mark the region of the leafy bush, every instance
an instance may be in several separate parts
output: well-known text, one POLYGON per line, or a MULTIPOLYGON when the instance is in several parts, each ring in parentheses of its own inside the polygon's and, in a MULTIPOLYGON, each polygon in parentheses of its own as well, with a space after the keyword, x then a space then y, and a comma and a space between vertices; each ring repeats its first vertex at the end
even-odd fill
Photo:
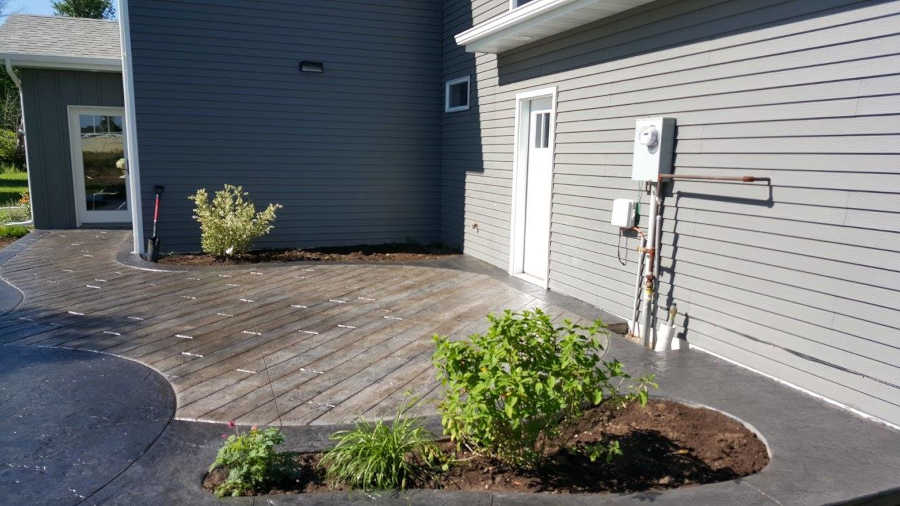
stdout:
MULTIPOLYGON (((209 469, 209 473, 218 468, 226 469, 228 473, 226 480, 216 488, 215 493, 220 497, 228 495, 235 496, 244 495, 250 492, 265 490, 267 484, 271 483, 282 469, 283 458, 275 450, 275 446, 284 442, 283 434, 276 428, 261 430, 254 427, 244 434, 237 430, 227 438, 209 469)), ((230 421, 229 426, 234 427, 234 423, 230 421)))
POLYGON ((206 189, 201 189, 189 197, 195 204, 193 217, 201 226, 201 247, 204 252, 219 257, 246 253, 255 239, 269 233, 274 227, 272 223, 276 217, 275 211, 283 206, 269 203, 265 210, 257 212, 253 203, 245 199, 248 195, 241 187, 225 184, 223 190, 217 192, 210 203, 206 189))
POLYGON ((420 419, 404 416, 405 409, 400 409, 390 426, 380 421, 374 423, 357 422, 353 430, 336 432, 331 437, 338 444, 323 456, 319 465, 325 468, 328 480, 334 484, 341 483, 357 488, 368 489, 404 489, 415 481, 425 479, 441 458, 439 450, 433 442, 434 436, 423 427, 420 419))
POLYGON ((28 234, 30 230, 26 227, 21 225, 0 225, 0 238, 19 238, 24 236, 28 234))
POLYGON ((7 129, 0 129, 0 161, 12 164, 17 158, 17 135, 15 131, 7 129))
MULTIPOLYGON (((629 378, 619 361, 602 361, 603 347, 598 336, 608 334, 600 319, 587 328, 566 320, 563 326, 555 327, 547 315, 538 309, 519 313, 506 311, 502 317, 487 315, 491 325, 486 333, 471 335, 467 341, 451 341, 446 337, 434 336, 437 347, 433 360, 446 393, 439 405, 444 430, 458 445, 467 444, 475 449, 513 465, 531 467, 539 465, 543 452, 543 444, 557 435, 566 423, 576 420, 586 407, 607 400, 647 402, 647 385, 652 385, 652 378, 642 378, 632 394, 623 394, 619 390, 622 381, 629 378)), ((593 454, 614 455, 616 450, 611 448, 606 454, 596 447, 593 454)))

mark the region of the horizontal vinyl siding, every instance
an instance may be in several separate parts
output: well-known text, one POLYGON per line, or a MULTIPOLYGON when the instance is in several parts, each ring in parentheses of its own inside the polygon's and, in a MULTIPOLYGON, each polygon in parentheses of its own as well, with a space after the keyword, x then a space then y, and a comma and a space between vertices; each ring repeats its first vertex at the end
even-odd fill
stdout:
POLYGON ((68 121, 68 106, 90 106, 123 107, 123 92, 121 74, 117 73, 27 69, 19 69, 22 81, 27 137, 28 158, 35 226, 42 229, 60 229, 77 227, 73 187, 73 174, 68 121))
POLYGON ((290 2, 270 0, 255 2, 196 0, 134 0, 129 3, 145 226, 151 228, 153 185, 166 185, 159 226, 164 250, 199 250, 199 226, 191 220, 191 205, 186 196, 201 187, 216 189, 226 183, 242 185, 259 208, 269 201, 284 204, 271 234, 256 245, 263 247, 319 246, 415 240, 425 242, 440 240, 440 52, 440 4, 435 1, 393 0, 373 3, 348 0, 290 2), (325 74, 300 73, 297 67, 301 60, 323 61, 325 74))
POLYGON ((501 55, 466 54, 452 43, 451 35, 505 11, 506 1, 454 1, 445 6, 444 77, 472 72, 477 106, 464 115, 444 115, 443 189, 445 235, 464 244, 466 252, 505 268, 508 261, 515 93, 557 85, 558 103, 551 234, 550 289, 577 297, 621 316, 630 316, 636 267, 635 238, 621 239, 608 221, 613 198, 641 198, 645 214, 648 199, 630 179, 632 130, 637 117, 667 115, 678 120, 675 173, 717 176, 759 175, 773 178, 772 186, 680 181, 669 187, 664 206, 660 298, 661 311, 671 302, 678 303, 680 331, 695 345, 889 421, 900 424, 900 101, 900 2, 729 0, 658 1, 638 14, 627 12, 501 55))

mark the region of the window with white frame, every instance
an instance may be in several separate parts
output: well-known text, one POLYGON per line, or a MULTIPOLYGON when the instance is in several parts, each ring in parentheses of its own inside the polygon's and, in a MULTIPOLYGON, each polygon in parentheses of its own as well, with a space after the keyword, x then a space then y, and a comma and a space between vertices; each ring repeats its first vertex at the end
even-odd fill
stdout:
POLYGON ((445 112, 453 112, 469 110, 470 86, 470 76, 467 76, 446 81, 445 86, 445 112))
POLYGON ((522 6, 532 1, 533 0, 510 0, 510 9, 514 9, 518 7, 522 6))

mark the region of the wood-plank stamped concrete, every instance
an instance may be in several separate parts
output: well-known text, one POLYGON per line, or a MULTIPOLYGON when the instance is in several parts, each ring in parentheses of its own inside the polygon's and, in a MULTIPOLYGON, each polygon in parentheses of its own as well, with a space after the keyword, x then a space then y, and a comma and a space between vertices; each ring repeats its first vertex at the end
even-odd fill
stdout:
POLYGON ((131 236, 122 230, 79 230, 44 233, 29 247, 0 266, 2 278, 22 291, 24 301, 0 320, 0 343, 92 351, 131 359, 157 370, 170 382, 177 396, 177 420, 295 425, 347 423, 356 419, 388 417, 411 399, 418 400, 413 413, 432 415, 438 386, 430 361, 434 333, 459 337, 486 329, 485 314, 506 309, 542 308, 557 316, 581 320, 578 316, 485 274, 423 265, 324 264, 305 263, 182 270, 149 270, 118 263, 116 253, 131 236))

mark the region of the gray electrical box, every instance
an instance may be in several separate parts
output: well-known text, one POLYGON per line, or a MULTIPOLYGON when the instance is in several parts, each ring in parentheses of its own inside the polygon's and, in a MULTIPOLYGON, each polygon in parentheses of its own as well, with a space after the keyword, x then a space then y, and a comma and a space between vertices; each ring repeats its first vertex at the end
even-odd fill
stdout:
POLYGON ((633 162, 632 179, 638 181, 657 181, 660 174, 672 173, 675 122, 674 118, 657 117, 636 120, 633 147, 633 162))

